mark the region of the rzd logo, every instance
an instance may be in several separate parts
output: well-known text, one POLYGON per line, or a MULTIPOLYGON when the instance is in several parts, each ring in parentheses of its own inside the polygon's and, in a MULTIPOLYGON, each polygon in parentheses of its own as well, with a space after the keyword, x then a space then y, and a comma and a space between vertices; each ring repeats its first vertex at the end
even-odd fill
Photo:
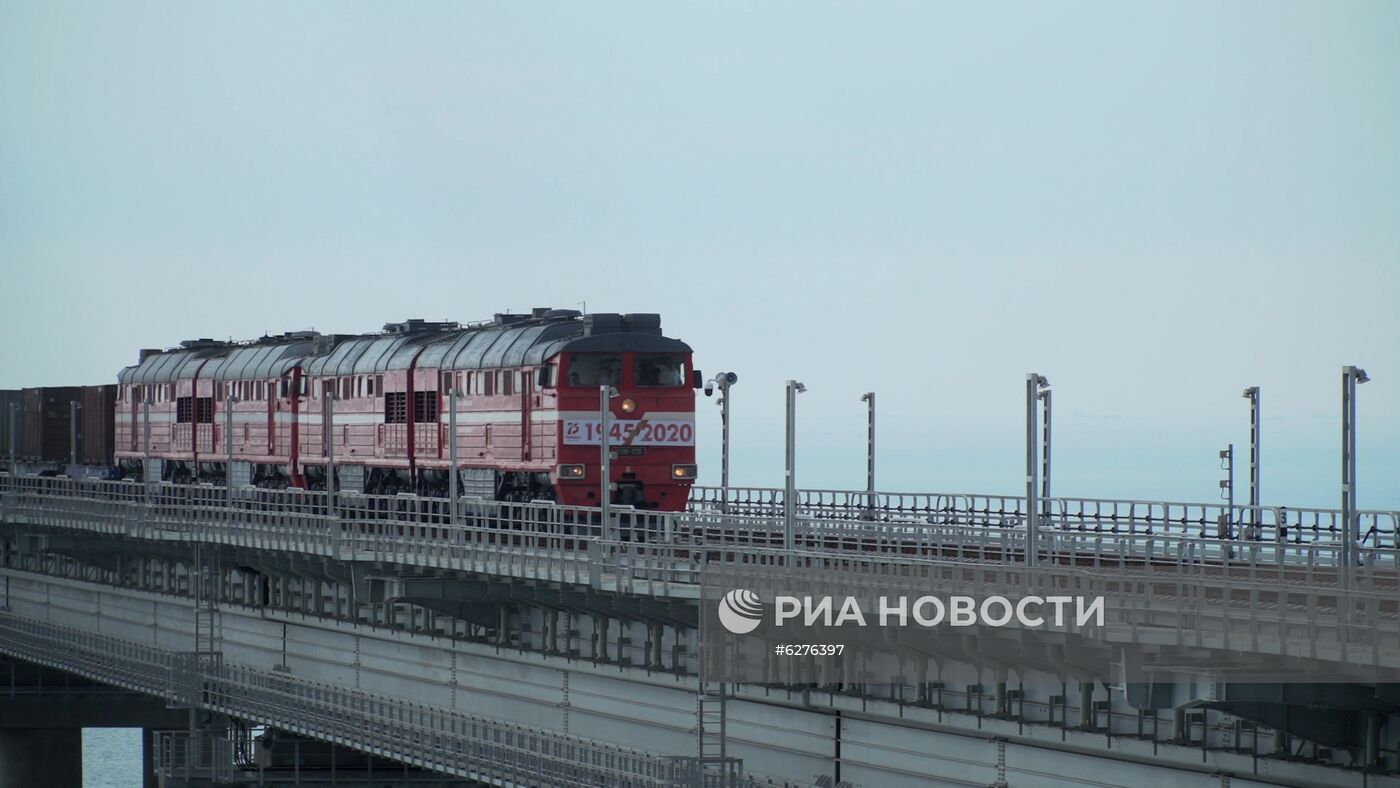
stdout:
POLYGON ((725 594, 718 603, 718 616, 722 625, 730 632, 736 634, 748 634, 758 627, 762 619, 763 605, 756 593, 745 589, 735 589, 725 594))

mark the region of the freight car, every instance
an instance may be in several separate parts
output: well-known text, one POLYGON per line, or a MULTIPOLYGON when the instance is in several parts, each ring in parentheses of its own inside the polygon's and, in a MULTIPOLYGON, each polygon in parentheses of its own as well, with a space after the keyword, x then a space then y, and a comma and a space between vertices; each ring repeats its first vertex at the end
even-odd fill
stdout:
POLYGON ((499 500, 554 500, 583 506, 600 503, 601 386, 610 386, 611 502, 648 509, 681 510, 695 476, 694 389, 701 385, 688 344, 662 335, 658 314, 582 314, 572 310, 535 309, 529 314, 497 314, 492 320, 469 325, 409 320, 363 336, 295 332, 244 343, 193 340, 167 351, 142 351, 137 364, 120 372, 115 409, 115 460, 121 477, 277 487, 325 488, 328 467, 334 467, 337 489, 364 493, 446 495, 454 472, 461 492, 499 500))
POLYGON ((21 472, 49 475, 66 474, 76 476, 105 478, 113 473, 115 385, 40 387, 0 391, 0 451, 4 451, 4 467, 14 467, 21 472))

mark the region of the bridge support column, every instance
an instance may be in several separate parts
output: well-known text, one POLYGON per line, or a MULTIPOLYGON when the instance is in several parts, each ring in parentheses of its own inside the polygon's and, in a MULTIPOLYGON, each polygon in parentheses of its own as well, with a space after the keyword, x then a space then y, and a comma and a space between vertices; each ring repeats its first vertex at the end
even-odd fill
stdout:
POLYGON ((158 779, 155 773, 155 752, 154 737, 155 733, 153 729, 142 728, 142 788, 160 788, 158 779))
POLYGON ((82 788, 82 728, 0 728, 0 785, 6 786, 44 788, 82 788))
POLYGON ((1093 695, 1094 685, 1093 681, 1080 681, 1080 727, 1084 729, 1092 729, 1094 725, 1093 695))

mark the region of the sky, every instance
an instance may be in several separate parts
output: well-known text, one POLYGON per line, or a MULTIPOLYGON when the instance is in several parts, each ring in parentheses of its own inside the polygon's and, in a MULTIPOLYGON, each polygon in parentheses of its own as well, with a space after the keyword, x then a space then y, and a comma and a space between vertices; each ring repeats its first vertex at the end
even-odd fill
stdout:
MULTIPOLYGON (((1296 506, 1338 506, 1341 366, 1357 363, 1374 379, 1359 390, 1358 495, 1362 507, 1400 509, 1400 47, 1400 5, 1392 2, 896 3, 81 3, 0 1, 0 333, 0 387, 109 382, 141 349, 194 337, 245 338, 300 328, 357 333, 410 317, 469 321, 537 306, 662 314, 665 333, 689 341, 705 374, 733 369, 733 483, 782 484, 784 380, 805 382, 797 411, 800 486, 863 488, 866 390, 878 392, 878 483, 881 489, 1016 494, 1024 491, 1024 375, 1046 374, 1055 392, 1053 491, 1063 495, 1209 501, 1218 498, 1219 449, 1248 444, 1247 385, 1263 389, 1263 502, 1296 506)), ((718 408, 699 402, 701 481, 718 482, 718 408)))

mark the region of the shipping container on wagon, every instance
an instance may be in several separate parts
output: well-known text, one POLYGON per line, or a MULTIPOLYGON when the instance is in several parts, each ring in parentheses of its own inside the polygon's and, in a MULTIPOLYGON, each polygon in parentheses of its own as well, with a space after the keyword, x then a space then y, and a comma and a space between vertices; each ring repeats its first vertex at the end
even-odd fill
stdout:
POLYGON ((7 469, 13 452, 18 457, 24 419, 22 390, 0 390, 0 452, 3 456, 0 462, 7 469))
POLYGON ((79 443, 79 455, 81 463, 91 466, 111 467, 114 461, 115 405, 117 385, 82 386, 79 443))
POLYGON ((71 459, 72 443, 72 404, 81 402, 82 387, 66 387, 23 388, 23 401, 25 416, 20 445, 20 459, 31 462, 66 463, 71 459))

